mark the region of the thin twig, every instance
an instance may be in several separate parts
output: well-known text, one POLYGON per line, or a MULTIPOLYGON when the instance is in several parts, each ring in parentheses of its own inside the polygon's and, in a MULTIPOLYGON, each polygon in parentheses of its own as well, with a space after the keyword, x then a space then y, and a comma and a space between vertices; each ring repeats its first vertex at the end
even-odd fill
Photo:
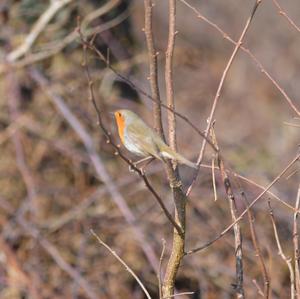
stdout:
POLYGON ((266 194, 271 187, 280 180, 285 173, 299 160, 300 156, 300 154, 297 154, 288 164, 276 177, 256 198, 250 203, 247 209, 245 209, 237 219, 223 230, 219 235, 210 241, 201 246, 194 249, 190 250, 185 253, 186 255, 195 253, 204 249, 208 247, 220 239, 227 233, 228 233, 235 224, 236 223, 242 219, 244 215, 248 212, 249 209, 253 207, 262 196, 266 194))
POLYGON ((212 159, 211 169, 212 173, 212 179, 213 191, 214 195, 214 199, 216 202, 218 198, 217 191, 216 183, 215 172, 215 156, 213 156, 212 159))
POLYGON ((66 5, 73 1, 74 0, 58 0, 54 1, 50 1, 50 4, 46 11, 42 14, 34 25, 31 31, 27 36, 24 42, 16 49, 7 55, 7 59, 9 62, 13 62, 17 60, 19 58, 27 53, 38 37, 57 12, 61 9, 66 5))
MULTIPOLYGON (((76 31, 72 31, 62 39, 58 41, 53 41, 43 46, 43 50, 33 53, 27 53, 23 58, 9 63, 9 67, 15 70, 39 62, 48 58, 62 51, 66 47, 77 39, 78 35, 76 31)), ((109 2, 108 2, 83 18, 82 23, 82 30, 86 37, 95 35, 105 31, 111 28, 116 26, 125 20, 129 16, 129 12, 130 11, 126 10, 118 15, 114 18, 100 25, 88 29, 89 22, 93 21, 93 18, 97 18, 108 12, 121 1, 119 0, 114 0, 109 2)), ((7 71, 7 63, 5 62, 0 65, 0 76, 7 71)))
POLYGON ((166 242, 163 238, 162 243, 162 249, 159 261, 159 266, 157 274, 158 280, 159 294, 159 298, 162 299, 162 268, 162 264, 164 256, 166 246, 166 242))
POLYGON ((300 128, 300 125, 299 124, 295 124, 287 122, 284 122, 284 124, 292 127, 300 128))
POLYGON ((92 229, 90 231, 93 236, 97 239, 99 243, 103 246, 119 261, 132 276, 137 282, 140 286, 144 293, 148 299, 151 299, 151 297, 149 293, 144 285, 138 277, 134 272, 119 255, 104 242, 92 229))
MULTIPOLYGON (((234 285, 234 289, 237 294, 237 298, 245 298, 244 294, 243 281, 244 281, 243 274, 243 260, 242 241, 242 237, 240 225, 237 221, 234 226, 235 253, 236 263, 236 282, 234 285)), ((230 180, 225 168, 223 160, 219 157, 217 157, 218 165, 221 175, 227 197, 230 209, 232 220, 236 221, 238 214, 235 198, 230 180)), ((212 140, 217 148, 219 148, 213 126, 210 130, 212 140)))
MULTIPOLYGON (((169 0, 169 24, 168 43, 166 52, 165 67, 165 76, 166 94, 166 98, 167 104, 170 109, 175 110, 174 92, 173 79, 173 60, 175 43, 176 31, 176 0, 169 0)), ((170 146, 173 150, 177 151, 176 138, 176 120, 174 112, 168 109, 168 120, 169 142, 170 146)))
MULTIPOLYGON (((252 242, 255 250, 256 256, 258 256, 259 260, 264 283, 264 292, 261 294, 267 299, 268 299, 270 295, 270 280, 264 260, 262 254, 259 244, 255 228, 254 223, 255 220, 251 209, 248 209, 248 221, 249 223, 252 242)), ((241 191, 241 195, 245 202, 247 209, 249 205, 246 195, 244 191, 241 191)), ((256 285, 258 289, 259 291, 260 289, 258 285, 256 281, 256 285)))
POLYGON ((252 280, 252 281, 256 288, 259 295, 265 298, 266 298, 264 294, 259 285, 255 279, 252 280))
POLYGON ((192 295, 196 292, 181 292, 183 293, 178 293, 171 295, 167 297, 163 297, 162 299, 174 298, 177 297, 187 295, 192 295))
MULTIPOLYGON (((86 46, 96 54, 116 76, 126 83, 135 90, 153 102, 155 102, 155 99, 149 94, 135 84, 125 76, 118 72, 113 66, 109 64, 107 58, 91 43, 85 40, 83 42, 85 46, 86 46)), ((159 101, 159 105, 163 108, 169 111, 172 111, 177 117, 181 119, 189 125, 198 135, 207 140, 207 142, 212 148, 216 153, 218 151, 217 150, 214 146, 211 140, 207 137, 205 135, 194 123, 190 121, 188 117, 169 107, 163 103, 159 101)))
MULTIPOLYGON (((175 282, 180 264, 184 256, 185 244, 186 203, 187 199, 182 189, 182 183, 176 162, 166 161, 166 169, 170 186, 172 191, 175 208, 175 221, 182 229, 182 235, 179 234, 174 230, 171 254, 168 261, 165 273, 163 285, 162 289, 163 297, 169 298, 174 294, 175 286, 175 282)), ((168 133, 170 146, 175 151, 177 151, 176 142, 176 129, 175 106, 174 96, 173 75, 173 60, 175 43, 176 29, 176 0, 169 0, 169 8, 168 12, 169 20, 169 25, 168 42, 166 51, 165 72, 165 80, 167 101, 168 113, 168 133)), ((154 117, 158 116, 161 117, 161 113, 157 112, 154 117)))
MULTIPOLYGON (((295 212, 294 214, 293 221, 293 235, 294 255, 294 260, 295 278, 295 282, 296 294, 297 298, 300 298, 300 281, 299 262, 300 257, 299 246, 299 241, 298 224, 298 220, 299 212, 295 212)), ((300 185, 299 183, 297 194, 295 206, 295 209, 298 210, 300 205, 300 185)))
POLYGON ((278 249, 278 253, 286 264, 287 264, 289 270, 290 276, 290 286, 291 294, 290 292, 291 299, 295 299, 295 278, 294 271, 292 265, 292 260, 291 258, 286 256, 283 251, 282 248, 278 233, 272 208, 270 202, 268 202, 269 206, 269 211, 274 233, 275 238, 278 249))
POLYGON ((287 21, 291 24, 293 28, 297 30, 299 33, 300 31, 300 29, 295 23, 289 16, 282 8, 279 4, 277 0, 273 0, 273 2, 277 7, 279 11, 279 14, 286 18, 287 21))
POLYGON ((153 100, 154 98, 153 104, 154 126, 156 130, 162 139, 165 139, 164 134, 161 115, 160 95, 158 83, 158 70, 157 59, 158 53, 155 48, 153 37, 152 24, 152 10, 154 5, 152 0, 144 0, 145 14, 145 25, 144 32, 145 32, 148 51, 149 65, 149 76, 148 78, 150 82, 151 93, 153 100))
MULTIPOLYGON (((219 99, 220 98, 222 89, 229 70, 232 64, 234 59, 236 56, 246 34, 257 9, 262 0, 256 0, 253 8, 248 19, 247 20, 238 41, 235 45, 235 47, 227 63, 222 75, 215 95, 212 106, 210 114, 208 118, 208 123, 205 132, 205 136, 208 137, 212 123, 213 123, 213 119, 219 99)), ((197 165, 201 164, 203 159, 207 141, 206 137, 202 143, 201 149, 197 161, 197 165)), ((197 171, 185 195, 189 195, 196 180, 200 171, 197 171)))
MULTIPOLYGON (((261 190, 265 190, 265 187, 246 177, 237 173, 227 169, 226 171, 230 174, 237 178, 238 178, 244 181, 248 184, 256 187, 261 190)), ((292 205, 291 205, 286 202, 280 198, 275 194, 269 190, 267 190, 267 194, 271 196, 286 207, 294 212, 300 212, 299 208, 297 211, 292 205)), ((211 169, 211 165, 203 164, 201 164, 200 167, 207 168, 211 169)))
MULTIPOLYGON (((265 68, 262 64, 251 51, 247 48, 243 46, 239 47, 251 58, 261 71, 272 83, 283 96, 284 98, 287 102, 292 110, 299 116, 300 116, 300 112, 299 110, 293 102, 293 101, 288 95, 284 89, 280 85, 271 75, 265 68)), ((188 7, 196 14, 197 18, 202 20, 208 24, 222 35, 224 39, 228 40, 230 42, 235 45, 237 45, 237 43, 234 39, 230 37, 230 35, 223 30, 216 24, 201 14, 201 12, 190 4, 185 0, 178 0, 183 3, 188 7)))

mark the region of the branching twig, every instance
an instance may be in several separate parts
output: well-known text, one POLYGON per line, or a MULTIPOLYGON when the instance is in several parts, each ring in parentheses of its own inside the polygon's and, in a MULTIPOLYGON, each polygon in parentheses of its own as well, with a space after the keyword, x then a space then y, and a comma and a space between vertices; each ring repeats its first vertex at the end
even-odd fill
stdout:
POLYGON ((286 256, 283 251, 282 248, 279 238, 274 216, 273 211, 269 201, 269 211, 273 228, 276 242, 278 249, 278 253, 287 265, 290 273, 290 287, 291 291, 290 296, 291 299, 295 299, 295 278, 294 271, 292 265, 292 260, 291 258, 286 256))
POLYGON ((50 1, 50 4, 46 11, 40 16, 38 20, 34 25, 31 31, 26 38, 23 44, 22 43, 19 47, 8 54, 7 59, 9 62, 13 62, 28 52, 33 44, 41 33, 57 12, 61 9, 66 5, 73 1, 74 0, 57 0, 53 1, 50 1))
POLYGON ((273 0, 273 2, 277 7, 279 11, 279 14, 286 18, 286 19, 291 25, 293 27, 300 33, 300 29, 295 23, 282 8, 279 4, 277 0, 273 0))
POLYGON ((124 198, 116 186, 106 169, 96 150, 91 138, 77 119, 66 105, 61 97, 54 92, 53 92, 49 83, 43 75, 35 69, 31 69, 30 74, 33 79, 38 83, 47 94, 58 110, 65 118, 81 139, 91 160, 97 174, 107 187, 108 190, 113 200, 118 207, 128 223, 131 225, 139 244, 142 248, 152 267, 155 271, 157 268, 158 260, 152 246, 150 246, 140 228, 136 224, 136 218, 128 206, 124 198))
MULTIPOLYGON (((262 64, 251 51, 247 48, 243 46, 239 46, 254 62, 259 68, 260 70, 272 83, 283 96, 284 98, 287 102, 292 110, 299 116, 300 116, 300 112, 298 108, 296 106, 293 101, 288 95, 284 89, 280 85, 271 75, 265 68, 262 64)), ((217 31, 227 40, 233 44, 237 46, 237 42, 232 38, 223 30, 216 24, 201 14, 201 12, 197 9, 191 5, 185 0, 179 0, 192 10, 196 15, 198 18, 202 20, 208 24, 217 31)))
POLYGON ((242 219, 244 215, 248 212, 249 209, 253 207, 262 196, 267 193, 270 188, 277 182, 278 182, 287 171, 299 160, 300 156, 300 154, 297 154, 288 164, 276 177, 248 206, 235 221, 228 226, 216 237, 210 241, 203 245, 194 249, 188 251, 186 254, 192 254, 196 252, 200 251, 206 248, 214 243, 221 238, 227 233, 228 233, 235 224, 236 223, 242 219))
POLYGON ((105 135, 109 143, 113 146, 117 153, 130 167, 133 170, 141 177, 144 182, 146 186, 153 195, 161 207, 163 211, 168 219, 172 224, 179 234, 182 234, 182 230, 175 221, 170 213, 169 213, 162 200, 150 183, 144 172, 138 168, 124 155, 122 153, 119 148, 114 142, 109 131, 106 128, 102 120, 101 113, 100 109, 99 109, 95 99, 93 88, 93 82, 89 70, 87 63, 87 49, 86 44, 84 38, 82 34, 79 29, 79 32, 83 43, 84 57, 84 65, 88 81, 90 94, 89 97, 97 114, 98 124, 101 129, 105 135))
MULTIPOLYGON (((265 187, 246 177, 231 170, 226 169, 226 171, 227 173, 232 175, 237 178, 240 179, 248 184, 253 186, 261 190, 265 190, 265 187)), ((267 194, 271 196, 283 205, 294 212, 300 212, 300 209, 297 210, 297 209, 288 203, 283 200, 275 194, 269 190, 267 190, 267 194)), ((201 164, 200 167, 205 168, 211 169, 212 166, 207 164, 201 164)), ((215 168, 216 170, 216 167, 215 168)))
MULTIPOLYGON (((126 77, 120 73, 111 65, 109 63, 106 57, 91 43, 85 40, 84 39, 83 43, 98 56, 115 75, 135 90, 153 102, 155 102, 155 99, 149 94, 139 87, 126 77)), ((198 127, 185 116, 177 111, 173 109, 172 109, 163 103, 159 101, 159 105, 165 109, 174 113, 177 117, 181 119, 185 122, 201 137, 207 140, 207 142, 212 148, 216 153, 218 151, 217 150, 214 146, 211 140, 207 137, 205 135, 198 127)))
MULTIPOLYGON (((16 69, 25 67, 46 59, 60 52, 71 43, 75 41, 78 37, 77 31, 73 31, 66 36, 62 39, 58 41, 50 42, 43 46, 43 50, 41 50, 35 53, 28 53, 24 58, 15 60, 16 61, 10 61, 9 66, 12 69, 16 69)), ((95 34, 98 34, 111 28, 116 26, 122 22, 128 17, 129 13, 127 10, 121 13, 114 18, 100 25, 88 29, 89 23, 95 19, 93 18, 98 18, 104 14, 108 13, 112 9, 121 1, 119 0, 111 0, 85 17, 83 18, 81 26, 85 36, 91 36, 95 34)), ((2 63, 0 66, 0 76, 7 71, 7 63, 2 63)))
POLYGON ((144 285, 138 277, 134 272, 125 262, 120 256, 103 241, 93 230, 90 230, 91 234, 97 239, 99 243, 103 246, 119 261, 132 276, 137 282, 140 286, 144 293, 148 299, 151 299, 151 297, 149 293, 144 285))
MULTIPOLYGON (((236 268, 236 283, 234 284, 234 288, 237 294, 237 298, 244 298, 243 277, 243 259, 242 242, 242 238, 240 225, 237 221, 233 227, 234 229, 235 248, 236 268)), ((219 157, 217 157, 218 164, 228 201, 230 209, 232 220, 236 221, 238 214, 235 199, 230 180, 225 168, 223 160, 219 157)), ((210 130, 212 139, 216 147, 219 149, 213 126, 210 130)))
MULTIPOLYGON (((208 118, 208 123, 206 128, 205 135, 207 137, 209 136, 210 130, 213 120, 213 119, 216 109, 221 93, 226 77, 235 57, 236 57, 238 51, 242 44, 244 38, 248 30, 252 20, 258 7, 262 0, 256 0, 254 6, 248 19, 247 20, 242 32, 238 41, 235 45, 235 47, 230 57, 224 70, 216 92, 213 102, 210 114, 208 118)), ((201 148, 197 161, 197 165, 200 165, 203 159, 206 145, 208 139, 204 138, 202 144, 201 148)), ((199 171, 197 171, 186 193, 188 195, 189 195, 191 191, 195 181, 196 181, 199 171)))

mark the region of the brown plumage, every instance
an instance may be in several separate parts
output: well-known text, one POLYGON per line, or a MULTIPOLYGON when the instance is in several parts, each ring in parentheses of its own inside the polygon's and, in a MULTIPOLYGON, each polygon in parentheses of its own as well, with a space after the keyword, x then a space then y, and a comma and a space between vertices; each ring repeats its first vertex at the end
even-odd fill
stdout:
POLYGON ((184 164, 188 166, 193 168, 197 168, 196 164, 188 160, 178 153, 176 152, 167 145, 152 128, 149 127, 140 117, 130 110, 122 109, 123 110, 118 110, 114 113, 117 124, 118 130, 119 135, 122 142, 127 149, 131 152, 139 156, 144 157, 151 156, 160 160, 169 159, 174 160, 181 164, 184 164))

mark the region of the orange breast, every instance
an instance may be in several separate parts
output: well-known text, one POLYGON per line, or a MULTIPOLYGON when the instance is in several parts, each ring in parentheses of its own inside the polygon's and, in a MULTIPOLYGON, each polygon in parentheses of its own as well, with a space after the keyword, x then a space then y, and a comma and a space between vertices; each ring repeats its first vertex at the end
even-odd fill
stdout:
POLYGON ((117 113, 116 112, 115 116, 117 124, 118 130, 119 135, 122 142, 124 145, 124 135, 125 121, 124 117, 121 114, 117 113))

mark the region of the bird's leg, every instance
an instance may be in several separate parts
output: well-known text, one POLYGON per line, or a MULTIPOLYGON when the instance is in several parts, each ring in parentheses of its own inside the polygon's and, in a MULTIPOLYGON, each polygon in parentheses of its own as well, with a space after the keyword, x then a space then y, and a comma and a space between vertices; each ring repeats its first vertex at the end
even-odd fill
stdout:
MULTIPOLYGON (((152 156, 148 156, 135 162, 133 162, 133 164, 136 168, 138 165, 138 164, 143 163, 143 162, 148 161, 141 169, 143 173, 143 169, 153 161, 155 159, 152 156)), ((134 171, 130 165, 129 167, 129 171, 132 172, 134 171)))
POLYGON ((155 158, 151 156, 150 157, 149 161, 146 162, 145 165, 143 165, 140 169, 143 174, 145 173, 145 170, 148 165, 155 160, 155 158))
MULTIPOLYGON (((144 158, 133 163, 136 167, 137 165, 146 161, 150 159, 154 159, 153 158, 152 156, 148 156, 144 158)), ((148 164, 151 162, 146 163, 148 164)))

